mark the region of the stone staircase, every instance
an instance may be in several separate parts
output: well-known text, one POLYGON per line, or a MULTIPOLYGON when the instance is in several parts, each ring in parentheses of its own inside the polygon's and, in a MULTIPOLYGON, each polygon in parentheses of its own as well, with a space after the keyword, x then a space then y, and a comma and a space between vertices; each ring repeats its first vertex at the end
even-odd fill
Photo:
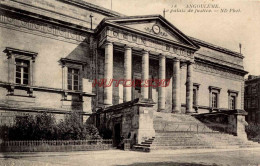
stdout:
POLYGON ((206 126, 201 122, 195 118, 189 115, 182 114, 178 114, 160 113, 156 112, 154 116, 154 128, 156 132, 154 137, 146 140, 140 144, 133 146, 134 150, 148 152, 152 150, 171 149, 194 149, 215 148, 222 149, 233 148, 260 147, 260 144, 252 141, 245 140, 241 138, 228 134, 221 133, 217 131, 212 130, 206 126))

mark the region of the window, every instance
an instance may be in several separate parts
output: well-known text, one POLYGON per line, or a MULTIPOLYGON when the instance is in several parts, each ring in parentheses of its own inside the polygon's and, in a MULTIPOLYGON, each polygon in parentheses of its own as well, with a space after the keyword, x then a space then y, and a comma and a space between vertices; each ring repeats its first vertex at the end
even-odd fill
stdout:
POLYGON ((196 89, 193 89, 193 105, 196 105, 196 94, 197 96, 196 92, 197 93, 196 89))
POLYGON ((33 85, 33 68, 35 60, 35 58, 37 55, 37 53, 33 52, 26 51, 8 47, 3 51, 7 54, 8 58, 8 82, 12 84, 13 83, 21 84, 26 85, 33 85))
POLYGON ((81 62, 82 61, 73 60, 65 58, 63 58, 60 60, 62 64, 63 76, 62 75, 63 81, 63 85, 62 85, 64 90, 81 91, 82 91, 82 83, 84 67, 85 63, 81 62))
POLYGON ((212 86, 209 86, 210 93, 210 97, 209 102, 210 100, 210 107, 213 108, 219 108, 219 103, 220 105, 219 101, 219 97, 221 89, 221 88, 216 87, 212 86))
POLYGON ((232 110, 236 109, 237 100, 236 102, 238 94, 238 91, 232 90, 228 90, 228 97, 229 101, 228 102, 229 106, 228 106, 230 110, 232 110))
POLYGON ((23 84, 28 85, 29 81, 29 66, 30 64, 28 60, 16 59, 15 60, 16 71, 15 76, 15 83, 19 84, 23 84))
POLYGON ((68 68, 68 90, 79 90, 81 89, 80 84, 80 80, 79 80, 80 78, 80 74, 79 69, 68 68))
POLYGON ((213 108, 217 108, 218 106, 218 99, 217 98, 218 94, 214 92, 212 94, 212 106, 213 108))
POLYGON ((230 96, 229 107, 229 109, 234 110, 235 108, 235 96, 230 96))
POLYGON ((193 106, 197 106, 198 105, 198 101, 199 87, 201 85, 197 83, 193 83, 193 106))

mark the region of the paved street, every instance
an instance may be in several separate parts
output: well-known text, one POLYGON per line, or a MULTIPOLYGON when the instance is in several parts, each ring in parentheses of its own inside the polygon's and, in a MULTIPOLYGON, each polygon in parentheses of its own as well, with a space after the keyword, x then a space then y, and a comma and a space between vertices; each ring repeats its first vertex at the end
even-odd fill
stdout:
POLYGON ((218 150, 206 149, 202 150, 177 150, 173 151, 167 150, 151 152, 152 153, 146 153, 130 151, 110 150, 106 151, 84 152, 56 152, 34 153, 16 153, 0 154, 0 166, 32 166, 36 165, 43 166, 59 166, 63 165, 72 166, 81 166, 79 165, 90 166, 100 165, 104 166, 111 165, 115 165, 122 166, 120 165, 142 166, 161 165, 165 166, 180 165, 192 165, 196 166, 201 165, 201 166, 212 165, 223 165, 240 166, 238 165, 254 166, 260 164, 260 149, 232 150, 233 151, 223 150, 218 150))

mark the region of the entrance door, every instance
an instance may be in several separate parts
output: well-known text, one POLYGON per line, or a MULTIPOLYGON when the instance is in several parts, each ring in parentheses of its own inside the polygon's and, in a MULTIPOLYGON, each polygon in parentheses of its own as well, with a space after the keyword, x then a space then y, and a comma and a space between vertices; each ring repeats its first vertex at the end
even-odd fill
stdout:
POLYGON ((114 138, 113 143, 114 141, 114 146, 117 147, 121 140, 120 141, 121 137, 121 127, 120 123, 116 123, 114 126, 114 138))

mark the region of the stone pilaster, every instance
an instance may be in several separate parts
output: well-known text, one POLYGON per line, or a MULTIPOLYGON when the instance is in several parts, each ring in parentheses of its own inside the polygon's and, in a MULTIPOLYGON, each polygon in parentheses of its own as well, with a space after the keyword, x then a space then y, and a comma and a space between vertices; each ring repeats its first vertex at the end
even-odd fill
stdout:
POLYGON ((104 78, 106 81, 107 87, 104 87, 104 104, 107 105, 111 105, 113 104, 112 100, 113 101, 112 97, 113 95, 113 84, 109 85, 113 78, 113 44, 111 42, 107 42, 106 44, 105 42, 105 59, 104 74, 104 78))
POLYGON ((142 78, 141 78, 143 82, 142 83, 141 91, 141 95, 143 99, 148 99, 149 97, 149 86, 145 87, 142 85, 148 85, 146 81, 148 81, 149 77, 149 54, 148 52, 144 50, 142 54, 142 78))
POLYGON ((173 69, 172 86, 172 112, 177 113, 181 112, 181 97, 180 92, 181 94, 180 81, 180 60, 175 58, 174 60, 173 58, 173 69))
POLYGON ((8 83, 15 83, 15 59, 11 51, 10 50, 7 54, 8 58, 8 83))
MULTIPOLYGON (((165 55, 159 55, 159 81, 161 82, 165 82, 163 81, 161 80, 165 80, 166 72, 166 59, 165 55)), ((165 86, 164 88, 161 84, 159 87, 158 103, 158 111, 165 110, 165 86)))
POLYGON ((193 73, 193 64, 192 62, 188 62, 187 65, 187 74, 186 89, 186 113, 190 113, 193 112, 193 81, 192 77, 193 73))
MULTIPOLYGON (((125 45, 124 61, 124 80, 131 80, 126 82, 126 83, 130 83, 131 85, 132 74, 132 49, 130 47, 126 46, 125 45)), ((132 99, 132 86, 130 85, 125 85, 123 89, 124 89, 123 100, 124 102, 131 101, 132 99)))

